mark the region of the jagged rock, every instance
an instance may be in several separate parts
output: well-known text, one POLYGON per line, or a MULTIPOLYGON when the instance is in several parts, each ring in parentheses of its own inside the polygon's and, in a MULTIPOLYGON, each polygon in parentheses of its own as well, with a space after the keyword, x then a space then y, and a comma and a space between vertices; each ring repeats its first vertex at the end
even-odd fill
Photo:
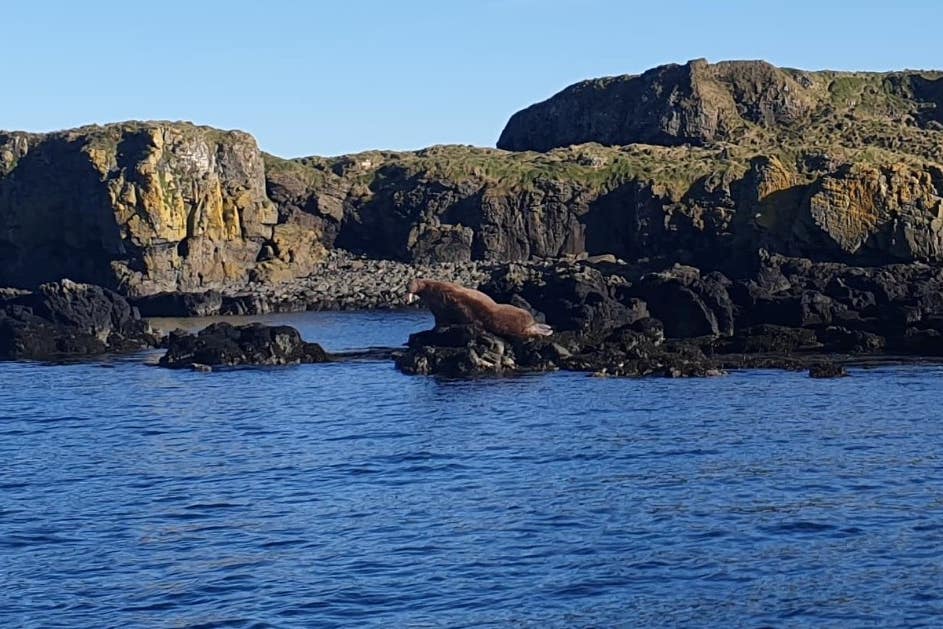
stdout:
POLYGON ((674 338, 686 338, 713 335, 729 335, 733 333, 734 317, 734 306, 726 287, 731 283, 720 273, 711 274, 702 279, 698 270, 690 267, 676 267, 668 271, 644 276, 627 291, 645 301, 651 315, 663 322, 666 336, 674 338))
POLYGON ((42 284, 35 292, 11 291, 0 298, 0 359, 56 359, 88 356, 108 352, 137 350, 156 344, 157 340, 139 314, 122 296, 100 287, 63 280, 55 283, 42 284))
MULTIPOLYGON (((666 145, 703 145, 721 141, 736 142, 759 129, 777 132, 801 131, 810 134, 818 130, 810 124, 823 119, 836 122, 841 114, 860 115, 855 108, 859 100, 868 100, 867 114, 891 115, 905 103, 918 119, 927 120, 925 110, 934 111, 940 100, 940 90, 926 87, 940 84, 939 72, 930 79, 917 72, 865 73, 805 72, 778 68, 762 61, 730 61, 711 64, 701 58, 682 65, 672 64, 656 67, 640 75, 627 75, 588 80, 571 85, 552 97, 514 114, 501 134, 497 147, 515 151, 546 151, 556 147, 592 142, 615 146, 639 143, 666 145)), ((810 156, 810 166, 817 162, 829 162, 819 154, 810 156)), ((840 125, 833 133, 846 131, 840 125)))
POLYGON ((830 326, 817 332, 818 341, 822 344, 824 350, 830 352, 869 353, 881 352, 886 346, 886 339, 877 334, 860 330, 851 330, 838 326, 830 326))
POLYGON ((878 167, 868 165, 846 165, 818 181, 813 187, 808 203, 809 217, 822 236, 822 241, 808 243, 807 247, 818 245, 820 256, 830 246, 846 256, 854 255, 875 261, 902 260, 940 260, 943 252, 943 199, 931 173, 899 163, 878 167))
POLYGON ((396 355, 396 366, 405 373, 416 375, 440 375, 450 377, 466 377, 486 375, 504 375, 528 371, 543 371, 555 368, 552 359, 568 353, 558 345, 536 341, 512 341, 484 331, 473 325, 454 325, 410 335, 408 349, 396 355))
POLYGON ((211 366, 262 365, 283 365, 326 362, 331 359, 319 344, 304 342, 297 330, 289 326, 268 326, 258 323, 241 326, 221 322, 212 324, 195 335, 178 329, 168 336, 167 351, 159 362, 160 366, 171 368, 189 368, 194 364, 211 366))
MULTIPOLYGON (((0 133, 0 155, 10 145, 17 150, 0 167, 0 283, 26 287, 66 276, 115 288, 133 296, 168 291, 201 291, 245 282, 266 242, 285 248, 286 236, 274 204, 266 196, 263 159, 252 136, 239 132, 226 132, 185 123, 129 122, 46 134, 0 133)), ((318 257, 308 229, 291 259, 293 276, 308 274, 318 257)))
POLYGON ((802 350, 819 349, 820 345, 814 330, 795 328, 769 324, 760 324, 738 330, 734 336, 719 343, 716 347, 717 351, 723 353, 790 353, 802 350))
MULTIPOLYGON (((376 151, 333 158, 310 157, 288 160, 261 154, 250 136, 182 123, 130 122, 46 134, 0 133, 0 283, 29 287, 67 276, 104 285, 132 296, 215 289, 231 293, 331 272, 324 260, 330 247, 406 262, 518 261, 579 256, 605 264, 646 260, 696 265, 735 278, 759 249, 811 259, 873 264, 901 261, 943 262, 943 187, 940 73, 861 73, 809 72, 776 68, 764 62, 696 62, 653 69, 639 76, 587 81, 513 116, 502 136, 500 146, 553 150, 518 152, 463 146, 438 146, 411 152, 376 151)), ((883 297, 871 289, 848 284, 849 288, 874 293, 879 306, 883 297)), ((814 290, 845 303, 839 296, 818 285, 814 290)))
POLYGON ((556 330, 590 334, 601 332, 647 317, 648 312, 644 303, 634 299, 626 299, 624 303, 614 298, 615 286, 610 286, 601 272, 589 266, 577 263, 538 268, 510 265, 497 269, 481 289, 499 301, 514 302, 540 315, 556 330))
POLYGON ((585 81, 571 86, 549 99, 515 114, 508 123, 498 141, 498 147, 513 150, 547 150, 554 147, 590 142, 614 145, 637 143, 664 144, 702 144, 717 140, 733 138, 748 121, 764 126, 794 123, 805 119, 811 109, 812 100, 807 89, 787 72, 763 62, 733 62, 710 65, 703 59, 691 61, 684 65, 664 65, 637 76, 625 76, 585 81))

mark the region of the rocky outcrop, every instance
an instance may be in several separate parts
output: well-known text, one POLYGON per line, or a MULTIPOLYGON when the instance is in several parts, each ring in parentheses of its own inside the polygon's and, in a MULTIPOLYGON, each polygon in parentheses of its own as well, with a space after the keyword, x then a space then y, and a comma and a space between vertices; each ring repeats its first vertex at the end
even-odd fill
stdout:
POLYGON ((513 114, 496 144, 503 149, 545 151, 558 147, 593 142, 609 145, 645 144, 670 145, 755 141, 769 132, 786 135, 793 130, 811 131, 812 123, 841 117, 847 109, 864 117, 909 115, 910 123, 929 125, 927 112, 939 108, 939 73, 900 72, 896 73, 863 73, 811 72, 779 68, 762 61, 731 61, 712 64, 701 58, 682 65, 672 64, 657 67, 639 75, 627 75, 588 80, 572 85, 549 99, 513 114))
POLYGON ((845 365, 860 360, 943 359, 943 268, 918 263, 860 267, 764 254, 753 269, 733 278, 680 264, 656 271, 647 267, 607 263, 508 265, 497 268, 483 289, 498 298, 527 308, 558 331, 550 338, 521 343, 496 337, 470 328, 447 328, 414 335, 397 364, 403 372, 454 376, 499 375, 556 369, 587 371, 602 375, 628 376, 661 375, 676 377, 715 375, 729 368, 776 368, 812 370, 814 377, 843 373, 845 365))
POLYGON ((100 287, 63 280, 59 282, 41 285, 35 292, 8 290, 0 293, 0 359, 56 360, 90 356, 104 353, 137 350, 156 344, 158 340, 136 311, 122 296, 100 287))
POLYGON ((323 252, 316 229, 296 222, 292 216, 281 217, 266 194, 263 159, 252 137, 242 132, 227 132, 181 123, 126 123, 47 134, 0 133, 0 284, 30 287, 52 278, 67 277, 113 287, 133 296, 164 291, 199 290, 243 283, 250 277, 269 278, 308 274, 323 252))
POLYGON ((178 330, 171 333, 167 341, 167 351, 159 362, 159 366, 171 368, 193 368, 221 366, 256 365, 284 365, 326 362, 331 359, 319 344, 303 342, 298 331, 290 326, 268 326, 260 324, 237 326, 222 322, 213 324, 194 334, 178 330))
MULTIPOLYGON (((413 152, 374 151, 332 158, 311 157, 288 160, 260 153, 251 136, 180 123, 125 123, 46 134, 0 133, 0 283, 29 288, 64 277, 101 284, 135 298, 163 293, 220 291, 234 311, 255 309, 261 286, 331 283, 330 249, 342 249, 367 258, 422 265, 488 263, 605 256, 630 262, 678 263, 730 275, 744 269, 761 249, 785 255, 860 265, 896 262, 943 262, 943 168, 942 75, 933 72, 847 73, 780 69, 763 62, 697 62, 656 68, 641 75, 586 81, 513 116, 498 145, 509 150, 441 145, 413 152)), ((294 293, 281 303, 302 304, 294 293)), ((711 332, 723 322, 704 322, 711 332)))
POLYGON ((465 377, 485 375, 501 375, 531 371, 538 371, 552 368, 552 364, 541 360, 539 352, 527 352, 524 343, 502 338, 474 326, 456 325, 411 335, 408 344, 408 350, 395 356, 396 366, 406 374, 428 375, 432 374, 450 377, 465 377))
POLYGON ((847 165, 820 179, 812 186, 805 210, 822 243, 819 256, 831 249, 843 254, 879 262, 887 259, 906 260, 943 260, 943 189, 937 186, 943 181, 943 169, 916 170, 903 164, 891 164, 881 167, 866 165, 847 165))
MULTIPOLYGON (((897 261, 943 261, 940 239, 940 208, 943 201, 943 166, 889 151, 876 161, 844 146, 827 155, 818 149, 798 147, 786 155, 769 146, 765 155, 744 147, 664 147, 636 145, 618 148, 585 145, 554 150, 546 154, 505 152, 464 147, 440 147, 421 152, 374 156, 370 167, 346 178, 333 173, 331 160, 298 163, 296 170, 315 180, 320 175, 333 200, 342 195, 342 213, 331 245, 364 255, 414 263, 486 261, 500 262, 610 254, 623 260, 656 259, 722 270, 741 265, 761 248, 788 255, 867 264, 897 261)), ((943 154, 943 137, 940 133, 937 155, 943 154)))

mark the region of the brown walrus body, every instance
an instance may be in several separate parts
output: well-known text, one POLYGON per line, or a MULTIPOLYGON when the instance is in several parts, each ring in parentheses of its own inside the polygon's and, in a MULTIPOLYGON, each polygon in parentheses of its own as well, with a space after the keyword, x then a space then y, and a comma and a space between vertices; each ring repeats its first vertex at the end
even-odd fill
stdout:
POLYGON ((410 302, 415 297, 421 298, 435 317, 436 327, 455 324, 477 324, 488 331, 505 337, 520 338, 551 335, 553 332, 551 327, 537 322, 528 311, 508 304, 498 304, 489 296, 479 291, 451 283, 419 279, 410 281, 407 298, 410 302))

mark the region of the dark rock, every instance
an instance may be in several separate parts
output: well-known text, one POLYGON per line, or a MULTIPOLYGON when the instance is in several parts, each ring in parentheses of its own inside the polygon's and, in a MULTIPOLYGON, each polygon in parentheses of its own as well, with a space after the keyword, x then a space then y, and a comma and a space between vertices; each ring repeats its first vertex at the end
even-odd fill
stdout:
POLYGON ((824 362, 810 366, 809 373, 809 377, 820 379, 845 377, 849 375, 847 371, 843 365, 830 362, 824 362))
POLYGON ((214 366, 257 365, 281 365, 325 362, 331 359, 319 344, 304 342, 296 329, 288 326, 268 326, 256 323, 237 327, 227 323, 214 323, 195 335, 180 330, 172 332, 169 337, 167 353, 158 361, 161 366, 172 368, 189 368, 194 364, 214 366))
POLYGON ((134 299, 133 303, 144 317, 171 317, 210 316, 219 314, 223 302, 222 295, 217 291, 211 291, 188 293, 170 293, 166 292, 134 299))
POLYGON ((396 356, 396 365, 403 373, 422 375, 440 375, 450 377, 463 377, 511 374, 523 369, 523 365, 518 364, 512 342, 470 325, 456 325, 411 335, 408 345, 409 349, 396 356))
POLYGON ((924 329, 909 327, 903 335, 893 337, 888 339, 888 348, 900 353, 918 356, 943 356, 943 332, 933 329, 924 329))
POLYGON ((807 290, 798 295, 778 296, 757 300, 754 310, 749 316, 753 321, 792 327, 809 327, 830 324, 836 313, 847 309, 841 304, 836 302, 831 298, 816 291, 807 290))
POLYGON ((717 353, 789 353, 803 350, 816 349, 820 346, 814 330, 787 327, 778 325, 762 324, 738 330, 732 338, 720 340, 716 347, 717 353))
POLYGON ((672 64, 656 67, 640 75, 628 75, 583 81, 567 88, 545 101, 531 106, 513 115, 496 143, 499 148, 516 151, 546 151, 556 147, 592 142, 611 145, 639 143, 667 145, 693 144, 700 145, 720 140, 730 140, 749 123, 766 125, 791 124, 802 120, 809 114, 811 94, 794 76, 765 62, 743 61, 713 64, 699 58, 682 65, 672 64))
POLYGON ((542 268, 531 268, 520 265, 508 265, 497 269, 481 289, 498 301, 512 302, 517 298, 522 299, 533 311, 542 315, 556 331, 570 331, 582 334, 596 334, 647 317, 649 312, 641 301, 627 299, 624 303, 614 298, 612 288, 600 271, 584 264, 574 263, 542 268))
POLYGON ((55 359, 88 356, 108 352, 130 351, 156 345, 157 339, 135 309, 122 296, 101 287, 62 280, 57 282, 41 285, 37 291, 8 293, 0 301, 0 359, 55 359))
POLYGON ((874 353, 883 350, 886 344, 886 339, 876 334, 859 330, 850 330, 844 327, 830 326, 817 332, 817 339, 822 345, 823 350, 829 352, 874 353))
POLYGON ((687 267, 676 267, 670 271, 647 275, 629 289, 629 293, 643 300, 652 316, 662 321, 666 335, 670 338, 688 338, 704 336, 731 335, 734 328, 734 306, 725 286, 730 283, 721 274, 714 274, 701 280, 698 270, 687 267))

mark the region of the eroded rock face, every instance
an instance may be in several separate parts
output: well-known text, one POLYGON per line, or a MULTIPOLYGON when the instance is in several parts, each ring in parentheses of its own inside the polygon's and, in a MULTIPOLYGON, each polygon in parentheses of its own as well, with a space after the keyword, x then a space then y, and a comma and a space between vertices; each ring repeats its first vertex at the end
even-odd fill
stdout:
POLYGON ((940 260, 943 252, 943 192, 936 187, 931 171, 913 169, 903 164, 892 164, 882 168, 862 165, 844 167, 820 180, 813 188, 807 205, 811 220, 830 244, 849 256, 869 257, 873 260, 890 257, 902 260, 940 260))
POLYGON ((237 326, 222 322, 213 324, 195 334, 179 331, 171 332, 167 342, 167 352, 159 361, 160 366, 171 368, 191 368, 195 366, 280 365, 327 362, 331 359, 319 344, 303 342, 298 331, 290 326, 268 326, 261 324, 237 326))
POLYGON ((250 271, 263 274, 279 272, 279 263, 291 273, 308 273, 319 252, 312 229, 300 234, 287 219, 280 224, 276 207, 266 196, 263 159, 251 135, 223 131, 181 123, 126 123, 41 135, 0 133, 0 284, 32 286, 51 278, 68 276, 116 288, 133 295, 182 290, 202 290, 245 282, 250 271), (264 246, 271 247, 270 258, 258 260, 264 246))
POLYGON ((0 296, 0 359, 21 359, 49 360, 84 357, 105 353, 137 350, 156 344, 157 339, 135 309, 121 296, 101 287, 64 280, 42 285, 34 292, 12 291, 0 296))

